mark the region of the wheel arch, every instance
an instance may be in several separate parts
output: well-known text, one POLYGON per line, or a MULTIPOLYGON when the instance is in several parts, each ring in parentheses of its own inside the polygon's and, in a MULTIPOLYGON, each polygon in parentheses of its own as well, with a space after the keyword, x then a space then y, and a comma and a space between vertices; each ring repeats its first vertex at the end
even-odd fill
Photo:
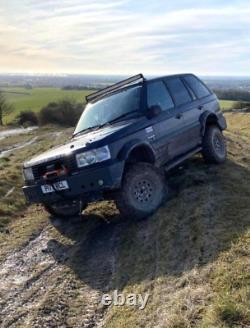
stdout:
POLYGON ((118 159, 123 160, 128 163, 129 162, 144 162, 148 163, 155 164, 156 161, 156 157, 154 152, 150 144, 149 143, 138 140, 133 140, 126 144, 121 150, 118 155, 118 159))
POLYGON ((217 114, 212 112, 207 111, 203 113, 200 118, 201 128, 201 132, 202 136, 204 136, 206 129, 207 126, 210 125, 216 125, 222 130, 226 129, 226 121, 222 114, 222 113, 217 114))

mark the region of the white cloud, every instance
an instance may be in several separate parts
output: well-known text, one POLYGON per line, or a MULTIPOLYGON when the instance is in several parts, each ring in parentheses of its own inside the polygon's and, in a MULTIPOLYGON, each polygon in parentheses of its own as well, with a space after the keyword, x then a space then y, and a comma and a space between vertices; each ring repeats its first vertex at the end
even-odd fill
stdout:
POLYGON ((185 0, 181 8, 179 0, 170 9, 160 0, 158 8, 155 1, 152 6, 149 1, 143 1, 141 7, 129 0, 108 1, 104 0, 86 1, 69 0, 40 2, 27 0, 22 4, 17 0, 13 0, 10 5, 2 6, 0 22, 0 70, 37 71, 46 72, 50 71, 67 72, 133 73, 140 71, 155 73, 160 71, 171 72, 192 70, 198 73, 225 73, 242 74, 246 73, 246 64, 249 57, 250 41, 249 37, 250 27, 249 17, 250 9, 246 1, 227 1, 224 6, 213 3, 210 7, 200 6, 184 7, 185 0))

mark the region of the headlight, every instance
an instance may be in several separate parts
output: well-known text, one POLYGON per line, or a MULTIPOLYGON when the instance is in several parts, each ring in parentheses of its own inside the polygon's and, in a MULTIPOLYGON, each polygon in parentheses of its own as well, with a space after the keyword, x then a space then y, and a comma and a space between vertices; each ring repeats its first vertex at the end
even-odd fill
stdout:
POLYGON ((88 166, 89 165, 107 160, 111 158, 110 151, 108 146, 105 146, 103 147, 77 154, 76 156, 77 166, 80 167, 88 166))
POLYGON ((23 173, 25 181, 30 181, 34 180, 34 176, 33 173, 32 168, 24 168, 23 171, 23 173))

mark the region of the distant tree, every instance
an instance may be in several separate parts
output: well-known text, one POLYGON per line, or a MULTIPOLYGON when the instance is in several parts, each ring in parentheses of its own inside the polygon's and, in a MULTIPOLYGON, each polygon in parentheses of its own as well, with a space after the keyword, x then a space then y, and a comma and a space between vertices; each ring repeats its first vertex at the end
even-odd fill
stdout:
POLYGON ((25 89, 33 89, 32 85, 31 84, 27 84, 23 87, 25 87, 25 89))
POLYGON ((0 92, 0 126, 4 125, 3 124, 3 120, 4 116, 11 112, 13 109, 11 105, 7 102, 5 97, 1 91, 0 92))
POLYGON ((242 101, 249 102, 250 100, 250 92, 247 90, 229 89, 215 89, 213 90, 218 97, 219 99, 228 100, 242 101))

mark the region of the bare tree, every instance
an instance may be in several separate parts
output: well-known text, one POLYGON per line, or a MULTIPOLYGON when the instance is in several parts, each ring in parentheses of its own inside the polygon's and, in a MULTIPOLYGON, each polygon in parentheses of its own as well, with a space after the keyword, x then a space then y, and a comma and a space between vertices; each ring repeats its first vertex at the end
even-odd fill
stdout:
POLYGON ((6 99, 1 91, 0 92, 0 126, 4 125, 3 124, 3 119, 6 114, 10 113, 13 109, 11 105, 7 103, 6 99))

